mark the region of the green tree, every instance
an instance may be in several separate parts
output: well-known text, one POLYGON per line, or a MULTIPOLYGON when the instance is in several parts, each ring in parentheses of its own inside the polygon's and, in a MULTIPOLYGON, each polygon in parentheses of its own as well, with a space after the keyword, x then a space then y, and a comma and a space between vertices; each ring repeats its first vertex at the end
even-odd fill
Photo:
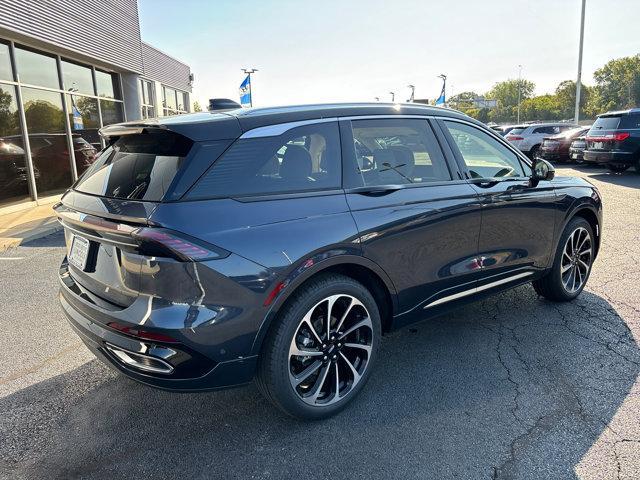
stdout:
POLYGON ((635 55, 612 60, 608 62, 601 68, 594 72, 594 76, 600 99, 600 106, 602 111, 619 109, 630 108, 640 105, 640 54, 635 55))
MULTIPOLYGON (((5 91, 0 87, 0 135, 6 136, 13 135, 19 132, 17 112, 17 107, 14 101, 13 96, 9 91, 5 91)), ((12 86, 7 88, 13 88, 12 86)))
POLYGON ((473 108, 473 100, 479 97, 479 95, 472 91, 466 91, 452 96, 448 99, 448 103, 451 107, 459 110, 473 108))
MULTIPOLYGON (((571 80, 565 80, 560 83, 556 89, 555 92, 559 114, 559 119, 570 119, 574 117, 575 113, 576 82, 571 80)), ((580 114, 580 118, 587 116, 586 109, 592 89, 581 83, 580 114)))
POLYGON ((561 115, 557 96, 552 94, 547 94, 526 99, 521 104, 521 121, 540 120, 558 120, 563 116, 561 115))
POLYGON ((64 132, 64 114, 61 108, 45 100, 28 101, 25 105, 25 115, 28 128, 30 133, 45 133, 64 132))
POLYGON ((196 112, 201 112, 202 110, 200 103, 198 101, 194 101, 193 106, 193 111, 196 112))
POLYGON ((486 93, 485 97, 488 99, 495 99, 503 108, 517 106, 518 100, 518 86, 520 83, 520 95, 521 101, 532 97, 535 89, 535 83, 532 82, 525 79, 510 79, 505 81, 496 83, 490 91, 486 93))

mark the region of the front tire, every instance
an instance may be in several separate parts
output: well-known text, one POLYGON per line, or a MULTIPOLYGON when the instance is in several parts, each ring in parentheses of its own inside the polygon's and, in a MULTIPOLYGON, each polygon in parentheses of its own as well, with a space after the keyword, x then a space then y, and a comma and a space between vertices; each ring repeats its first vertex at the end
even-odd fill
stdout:
POLYGON ((629 167, 630 169, 630 165, 610 164, 606 164, 607 168, 612 172, 616 173, 620 173, 626 171, 629 167))
POLYGON ((314 420, 326 418, 342 410, 361 390, 368 379, 378 352, 381 333, 381 321, 378 307, 372 295, 363 285, 349 277, 335 274, 328 274, 319 277, 302 286, 289 301, 271 329, 265 340, 258 367, 257 383, 264 396, 288 415, 305 420, 314 420))
POLYGON ((567 225, 560 239, 551 270, 543 277, 532 282, 534 288, 537 293, 551 301, 564 302, 573 300, 581 293, 585 286, 590 274, 595 252, 595 247, 593 231, 591 225, 584 218, 574 217, 567 225))

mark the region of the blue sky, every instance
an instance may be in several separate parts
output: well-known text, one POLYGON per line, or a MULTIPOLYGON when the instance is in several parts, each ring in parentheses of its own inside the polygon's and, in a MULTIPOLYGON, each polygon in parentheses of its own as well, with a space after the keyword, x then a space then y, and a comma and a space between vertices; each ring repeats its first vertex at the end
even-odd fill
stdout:
MULTIPOLYGON (((518 77, 518 64, 523 64, 523 77, 536 83, 536 94, 552 92, 560 81, 576 77, 580 6, 580 0, 485 0, 399 0, 307 1, 139 0, 140 18, 144 40, 189 64, 195 76, 194 97, 204 105, 210 97, 228 97, 237 101, 239 85, 243 78, 241 67, 259 68, 253 80, 254 106, 340 101, 372 101, 377 96, 389 101, 389 91, 396 91, 396 100, 405 100, 409 95, 408 83, 416 85, 416 97, 433 99, 439 94, 440 81, 435 77, 442 72, 448 75, 448 94, 469 90, 484 93, 497 81, 518 77)), ((591 84, 593 71, 610 59, 640 53, 640 36, 636 25, 640 14, 640 0, 587 0, 583 70, 583 83, 591 84)))

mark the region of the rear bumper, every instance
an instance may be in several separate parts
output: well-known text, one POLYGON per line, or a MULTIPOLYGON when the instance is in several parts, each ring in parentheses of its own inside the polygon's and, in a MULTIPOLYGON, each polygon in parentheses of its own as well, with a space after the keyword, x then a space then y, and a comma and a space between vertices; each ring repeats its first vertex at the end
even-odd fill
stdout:
POLYGON ((557 160, 566 159, 568 154, 564 153, 560 153, 559 151, 555 150, 556 151, 551 151, 540 149, 538 153, 539 157, 540 157, 546 160, 552 160, 550 161, 557 160))
POLYGON ((147 304, 145 316, 149 318, 153 317, 152 299, 136 301, 131 307, 119 310, 109 311, 95 305, 83 298, 73 289, 77 287, 63 264, 60 271, 60 303, 72 327, 91 351, 103 362, 132 379, 144 384, 162 389, 177 391, 202 391, 222 389, 241 385, 251 381, 255 373, 257 362, 257 356, 238 356, 230 360, 218 361, 205 349, 200 348, 198 343, 185 340, 184 334, 178 330, 166 329, 161 332, 173 338, 177 342, 167 342, 144 339, 120 333, 108 325, 111 321, 133 327, 144 327, 144 323, 127 321, 127 317, 135 317, 143 303, 147 304))
POLYGON ((583 154, 583 160, 588 163, 611 164, 632 165, 634 161, 634 156, 631 152, 613 151, 605 151, 585 150, 583 154))

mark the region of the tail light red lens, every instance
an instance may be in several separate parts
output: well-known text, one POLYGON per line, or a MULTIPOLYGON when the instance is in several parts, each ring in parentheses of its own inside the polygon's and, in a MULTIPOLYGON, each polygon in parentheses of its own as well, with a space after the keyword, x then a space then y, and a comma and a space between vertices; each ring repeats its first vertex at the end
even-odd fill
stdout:
POLYGON ((149 256, 168 257, 174 258, 181 261, 198 261, 225 258, 230 255, 230 252, 215 246, 207 244, 187 236, 167 229, 159 228, 149 228, 145 227, 136 230, 131 233, 132 237, 136 240, 139 245, 139 250, 141 254, 149 256))
POLYGON ((630 132, 619 132, 619 133, 603 135, 601 136, 587 136, 585 141, 598 142, 623 141, 630 137, 630 132))
POLYGON ((513 135, 509 135, 505 138, 507 138, 507 140, 511 141, 524 140, 524 137, 513 135))
POLYGON ((630 136, 630 133, 626 132, 622 132, 620 133, 616 133, 614 136, 614 140, 617 141, 622 141, 626 139, 630 136))
POLYGON ((116 322, 111 322, 106 325, 122 333, 142 339, 160 342, 169 343, 175 343, 178 341, 173 338, 167 335, 162 334, 149 331, 126 326, 116 322))

